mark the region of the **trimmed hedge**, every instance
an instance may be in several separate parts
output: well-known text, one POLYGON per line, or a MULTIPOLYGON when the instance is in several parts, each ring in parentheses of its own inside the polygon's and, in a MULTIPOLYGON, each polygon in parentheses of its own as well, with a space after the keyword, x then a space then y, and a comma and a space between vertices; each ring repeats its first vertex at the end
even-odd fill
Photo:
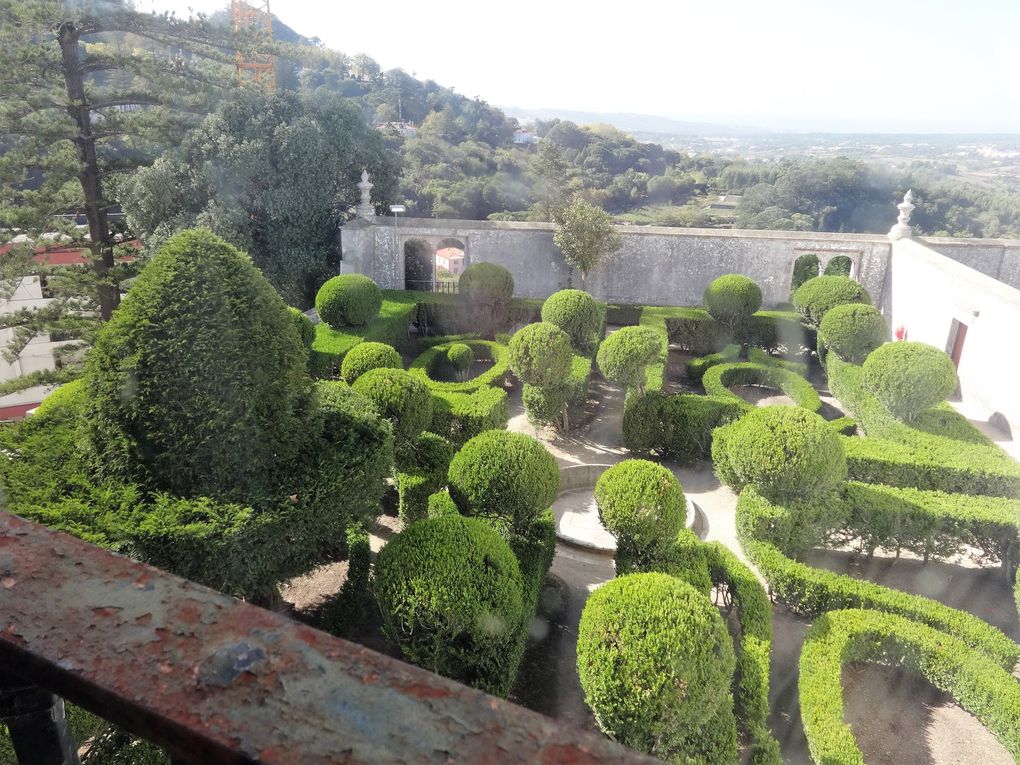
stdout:
POLYGON ((362 342, 350 350, 343 359, 340 372, 341 378, 349 384, 353 384, 361 375, 370 370, 380 368, 403 369, 403 362, 399 353, 392 346, 376 342, 362 342))
POLYGON ((725 763, 737 761, 735 726, 729 687, 735 664, 732 643, 720 614, 706 597, 676 578, 664 574, 648 573, 617 577, 593 592, 586 602, 578 630, 577 653, 578 672, 585 699, 601 729, 616 740, 632 748, 677 762, 692 758, 700 762, 725 763))
POLYGON ((870 296, 863 286, 847 276, 823 275, 808 280, 795 291, 792 298, 793 305, 797 311, 814 325, 819 325, 827 311, 838 305, 854 303, 872 304, 870 296))
POLYGON ((475 359, 471 346, 463 343, 454 343, 447 351, 446 358, 451 367, 462 377, 466 377, 475 359))
POLYGON ((639 566, 654 559, 665 546, 673 543, 686 522, 686 502, 682 487, 672 472, 659 464, 645 460, 628 459, 609 467, 599 478, 593 491, 600 522, 617 539, 617 556, 628 559, 632 565, 639 566))
POLYGON ((877 308, 866 304, 853 303, 836 306, 826 313, 819 326, 818 335, 826 348, 850 363, 861 364, 869 354, 888 340, 889 336, 888 324, 877 308))
POLYGON ((427 516, 429 497, 445 485, 447 472, 455 451, 454 446, 446 439, 431 432, 423 432, 404 450, 403 456, 397 460, 401 470, 397 473, 397 485, 399 498, 398 513, 405 525, 421 519, 427 516))
POLYGON ((800 659, 799 676, 800 708, 809 749, 814 762, 836 765, 863 765, 864 760, 849 725, 844 722, 842 668, 845 663, 865 661, 901 666, 923 677, 944 692, 951 694, 959 704, 977 717, 1015 758, 1020 759, 1020 683, 1005 670, 987 657, 954 638, 929 627, 898 616, 874 611, 853 609, 828 612, 818 619, 808 632, 800 659))
POLYGON ((660 333, 646 326, 637 327, 624 327, 610 334, 600 345, 597 355, 597 362, 600 372, 607 378, 625 387, 634 387, 643 388, 646 381, 647 367, 662 358, 667 349, 664 339, 660 333))
POLYGON ((513 372, 522 382, 539 387, 561 387, 569 374, 572 355, 570 336, 557 326, 546 321, 528 325, 514 334, 508 345, 508 352, 510 367, 513 372))
POLYGON ((460 445, 487 430, 504 429, 509 422, 509 398, 507 392, 501 388, 482 387, 471 393, 433 391, 433 417, 430 427, 431 431, 440 434, 456 445, 460 445))
POLYGON ((831 354, 826 362, 831 391, 851 412, 868 437, 844 439, 850 477, 860 481, 947 492, 1020 498, 1020 466, 951 407, 942 405, 921 414, 911 423, 905 423, 893 417, 864 386, 861 367, 846 363, 831 354))
POLYGON ((700 381, 704 375, 711 367, 726 363, 736 362, 739 358, 741 350, 741 345, 732 344, 727 346, 720 352, 686 360, 687 375, 693 380, 700 381))
POLYGON ((541 314, 542 322, 550 323, 558 327, 568 334, 573 349, 579 354, 590 355, 596 349, 601 338, 598 334, 601 320, 599 305, 590 294, 581 290, 565 289, 557 292, 548 297, 543 304, 541 314))
POLYGON ((717 430, 714 435, 712 454, 717 476, 736 491, 753 484, 765 497, 790 499, 824 496, 837 488, 846 477, 846 462, 843 448, 838 435, 829 428, 821 417, 796 407, 775 406, 752 410, 740 419, 717 430))
POLYGON ((424 430, 428 428, 432 418, 432 394, 419 378, 401 369, 377 368, 365 372, 352 384, 352 389, 373 401, 381 416, 391 422, 398 447, 414 439, 424 430))
POLYGON ((451 495, 463 514, 497 517, 513 529, 524 530, 545 510, 550 507, 559 490, 559 471, 554 458, 539 441, 527 435, 499 430, 491 430, 474 437, 463 446, 454 457, 449 467, 448 482, 451 495))
POLYGON ((376 318, 381 308, 383 300, 382 292, 376 283, 368 277, 360 274, 344 274, 329 279, 320 287, 315 300, 315 307, 320 320, 335 329, 350 326, 364 326, 376 318))
POLYGON ((670 344, 677 345, 681 350, 689 352, 697 356, 703 356, 719 351, 733 339, 732 331, 720 324, 703 308, 646 308, 642 315, 642 324, 646 313, 651 317, 656 316, 662 320, 670 344))
POLYGON ((626 400, 623 421, 624 446, 636 454, 646 454, 653 451, 662 457, 686 464, 710 457, 714 428, 741 417, 747 410, 746 401, 734 401, 732 397, 703 396, 690 394, 666 396, 656 391, 648 391, 643 394, 632 393, 626 400))
POLYGON ((288 306, 291 319, 298 331, 299 336, 306 348, 310 348, 315 338, 315 327, 310 318, 299 309, 292 306, 288 306))
POLYGON ((769 501, 749 486, 741 492, 737 506, 737 535, 747 556, 768 582, 772 594, 794 611, 815 618, 835 609, 848 608, 868 608, 900 615, 925 624, 960 639, 968 646, 980 651, 1004 668, 1012 668, 1020 657, 1020 647, 999 630, 975 616, 921 596, 912 595, 876 584, 808 566, 790 559, 777 545, 788 532, 792 516, 787 508, 769 501))
POLYGON ((868 355, 862 367, 864 385, 893 416, 906 421, 912 420, 920 413, 946 400, 956 388, 957 380, 956 369, 948 354, 934 347, 920 342, 904 341, 885 344, 868 355))
POLYGON ((409 367, 408 371, 421 377, 432 392, 471 393, 487 386, 501 386, 505 381, 509 371, 509 361, 506 346, 498 342, 466 337, 461 339, 450 339, 433 345, 418 356, 409 367), (475 360, 490 356, 494 364, 487 370, 471 379, 455 382, 434 381, 430 376, 439 364, 443 363, 451 349, 459 345, 467 345, 475 354, 475 360))
POLYGON ((761 307, 762 295, 760 287, 748 277, 737 274, 729 274, 715 278, 704 291, 703 300, 706 309, 713 318, 724 326, 736 328, 742 325, 761 307))
POLYGON ((505 697, 514 681, 523 648, 525 627, 522 578, 519 563, 504 539, 486 521, 452 515, 423 520, 409 526, 381 549, 376 560, 374 589, 383 617, 384 632, 414 664, 494 694, 505 697))
POLYGON ((317 611, 322 628, 336 636, 345 637, 361 615, 361 611, 368 591, 370 577, 371 563, 370 537, 368 531, 359 526, 352 526, 346 532, 346 544, 348 552, 348 567, 345 580, 336 596, 330 599, 317 611))
POLYGON ((752 405, 730 390, 730 386, 741 385, 758 385, 779 390, 792 398, 798 407, 817 413, 822 408, 822 402, 817 392, 809 381, 797 374, 779 366, 765 365, 749 362, 719 364, 711 367, 705 373, 702 380, 706 393, 713 396, 737 400, 748 407, 752 405))
POLYGON ((802 361, 798 361, 770 355, 763 349, 756 347, 752 347, 748 349, 747 361, 766 366, 772 366, 780 368, 806 378, 808 373, 808 364, 802 361))
POLYGON ((486 338, 492 338, 495 332, 506 329, 511 323, 511 305, 514 289, 514 279, 508 270, 496 264, 484 262, 470 264, 461 275, 458 282, 458 294, 466 324, 486 338))

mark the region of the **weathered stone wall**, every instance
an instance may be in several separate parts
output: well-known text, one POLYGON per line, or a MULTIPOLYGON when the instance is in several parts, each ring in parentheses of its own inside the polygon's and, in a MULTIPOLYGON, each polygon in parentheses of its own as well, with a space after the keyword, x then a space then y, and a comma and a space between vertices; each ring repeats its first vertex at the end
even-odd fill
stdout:
POLYGON ((940 254, 1015 288, 1020 289, 1020 240, 973 239, 958 239, 938 237, 918 237, 919 241, 940 254))
MULTIPOLYGON (((889 239, 880 236, 793 232, 718 230, 620 226, 624 246, 605 264, 591 273, 584 287, 600 300, 623 303, 669 305, 699 305, 704 290, 715 277, 728 273, 744 273, 761 285, 766 307, 788 300, 794 260, 803 253, 818 253, 823 268, 830 258, 844 254, 854 262, 853 275, 861 281, 881 306, 890 250, 889 239)), ((424 238, 434 245, 441 239, 453 237, 464 243, 469 262, 487 261, 501 264, 514 274, 517 296, 541 298, 567 286, 582 287, 578 273, 572 274, 552 240, 553 224, 389 218, 369 222, 358 220, 342 230, 345 268, 369 275, 386 288, 403 288, 404 243, 411 238, 424 238)))

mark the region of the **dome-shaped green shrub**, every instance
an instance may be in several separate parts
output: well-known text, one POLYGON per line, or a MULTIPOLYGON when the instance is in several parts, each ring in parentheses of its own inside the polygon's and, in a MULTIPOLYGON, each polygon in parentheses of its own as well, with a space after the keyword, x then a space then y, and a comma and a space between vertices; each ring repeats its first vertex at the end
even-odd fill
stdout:
POLYGON ((323 284, 316 295, 315 306, 320 319, 335 330, 346 326, 362 326, 373 320, 379 313, 382 303, 382 293, 377 284, 369 277, 359 274, 344 274, 330 279, 323 284))
POLYGON ((572 353, 569 336, 562 329, 548 322, 540 322, 528 325, 513 335, 508 346, 509 361, 511 369, 520 380, 531 385, 542 387, 559 386, 563 385, 570 371, 572 353))
POLYGON ((352 385, 353 390, 373 401, 381 416, 393 424, 394 436, 398 445, 411 441, 430 425, 432 417, 432 395, 422 380, 401 369, 377 368, 363 373, 352 385))
POLYGON ((403 369, 403 363, 400 355, 392 346, 378 342, 362 342, 355 346, 344 356, 341 366, 341 378, 352 385, 361 375, 372 369, 382 368, 403 369))
POLYGON ((863 286, 847 276, 822 275, 808 280, 795 291, 792 297, 794 308, 803 316, 817 326, 828 311, 838 305, 856 303, 872 304, 870 296, 863 286))
POLYGON ((731 639, 720 614, 707 598, 676 577, 658 573, 643 573, 617 577, 593 592, 586 602, 579 626, 577 645, 577 668, 585 699, 602 730, 629 747, 675 762, 737 762, 731 686, 735 660, 731 639))
POLYGON ((500 430, 491 430, 469 439, 454 457, 449 469, 448 480, 451 495, 464 514, 495 516, 504 519, 516 528, 527 529, 533 520, 551 505, 559 490, 559 472, 555 460, 540 442, 528 435, 500 430))
POLYGON ((879 310, 870 305, 858 303, 837 305, 826 312, 819 326, 819 336, 826 347, 844 361, 860 365, 871 352, 883 344, 889 337, 888 325, 879 310))
POLYGON ((474 360, 474 353, 472 349, 469 345, 462 343, 454 343, 447 351, 446 356, 448 361, 453 368, 463 378, 469 370, 474 360))
POLYGON ((205 228, 175 234, 146 266, 112 319, 104 326, 86 363, 87 404, 83 419, 92 465, 100 478, 121 478, 186 498, 206 496, 223 501, 255 502, 277 491, 281 471, 294 460, 309 437, 308 415, 311 383, 306 370, 307 351, 300 343, 287 307, 249 258, 205 228))
POLYGON ((847 470, 844 449, 839 437, 823 418, 800 407, 772 406, 753 410, 735 422, 717 429, 713 436, 712 456, 719 477, 737 491, 749 484, 753 485, 764 495, 778 501, 803 497, 816 497, 835 490, 846 478, 847 470))
POLYGON ((620 544, 632 549, 636 558, 644 558, 655 550, 672 543, 686 523, 686 506, 684 493, 679 482, 670 470, 654 462, 638 459, 627 459, 609 468, 598 479, 594 492, 601 522, 620 544))
POLYGON ((381 549, 375 567, 375 592, 383 617, 385 634, 399 646, 407 659, 414 664, 497 695, 506 695, 514 678, 523 642, 523 585, 518 562, 503 538, 483 520, 450 515, 416 521, 381 549))
POLYGON ((903 341, 884 344, 869 355, 863 365, 863 383, 893 416, 907 420, 945 400, 956 389, 957 379, 955 366, 948 355, 935 347, 920 342, 903 341))
POLYGON ((710 283, 703 296, 703 302, 710 315, 718 322, 729 327, 737 327, 747 320, 762 306, 762 292, 758 285, 748 277, 736 274, 729 274, 719 277, 710 283))
POLYGON ((557 326, 569 335, 571 344, 579 353, 586 354, 590 353, 598 341, 597 335, 600 323, 598 305, 592 296, 585 291, 574 289, 565 289, 557 292, 547 298, 543 304, 541 314, 542 321, 557 326))
POLYGON ((599 369, 605 377, 625 387, 636 387, 643 389, 646 367, 663 353, 665 341, 662 336, 649 327, 637 326, 628 326, 620 329, 610 334, 601 344, 596 358, 599 369))
POLYGON ((84 378, 79 378, 70 382, 65 383, 47 395, 39 405, 35 412, 34 417, 57 415, 64 415, 77 416, 85 406, 87 399, 87 393, 86 382, 84 378))
POLYGON ((292 320, 304 345, 310 348, 315 339, 316 333, 314 325, 309 317, 297 308, 290 306, 288 308, 292 320))
POLYGON ((509 311, 514 290, 514 280, 509 271, 503 267, 492 263, 480 262, 469 265, 461 275, 458 282, 458 293, 465 312, 464 319, 473 331, 491 339, 497 331, 504 331, 509 323, 509 311))

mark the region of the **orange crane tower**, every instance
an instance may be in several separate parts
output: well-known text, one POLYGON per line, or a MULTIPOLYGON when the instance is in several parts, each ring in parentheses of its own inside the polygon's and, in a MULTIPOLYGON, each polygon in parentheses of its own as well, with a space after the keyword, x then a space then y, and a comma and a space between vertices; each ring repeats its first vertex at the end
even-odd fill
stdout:
MULTIPOLYGON (((236 54, 237 75, 240 83, 252 82, 262 85, 272 92, 276 89, 275 62, 272 55, 255 51, 248 52, 237 49, 236 54)), ((244 30, 260 30, 264 33, 266 43, 272 43, 272 18, 270 13, 269 0, 254 0, 253 4, 241 0, 232 0, 231 5, 233 29, 237 32, 244 30)))

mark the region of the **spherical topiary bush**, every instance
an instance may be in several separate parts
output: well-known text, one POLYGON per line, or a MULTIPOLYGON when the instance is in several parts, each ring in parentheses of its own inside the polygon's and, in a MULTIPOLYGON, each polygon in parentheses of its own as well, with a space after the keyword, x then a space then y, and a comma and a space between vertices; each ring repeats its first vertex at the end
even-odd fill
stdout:
POLYGON ((386 635, 398 645, 409 662, 497 695, 506 695, 514 678, 523 642, 523 586, 518 562, 505 541, 484 521, 454 514, 416 521, 382 548, 376 561, 374 590, 381 609, 386 635))
POLYGON ((626 387, 635 387, 643 391, 646 368, 663 352, 665 341, 660 335, 649 327, 631 326, 622 328, 610 334, 601 344, 596 358, 599 369, 605 377, 626 387))
POLYGON ((382 303, 382 292, 373 280, 361 274, 344 274, 330 279, 323 284, 316 296, 315 305, 320 319, 335 330, 346 326, 362 326, 373 320, 379 313, 382 303))
POLYGON ((577 668, 585 699, 602 730, 629 747, 674 762, 698 761, 737 762, 730 686, 735 664, 732 642, 720 614, 706 597, 675 577, 657 572, 618 576, 593 592, 586 602, 579 626, 577 645, 577 668), (699 749, 711 740, 711 759, 697 759, 709 753, 699 749))
POLYGON ((502 518, 516 528, 526 529, 536 517, 550 506, 559 491, 559 473, 555 460, 540 442, 528 435, 500 430, 489 430, 467 441, 451 462, 448 475, 450 493, 464 514, 495 516, 502 518))
POLYGON ((344 356, 341 366, 341 378, 351 384, 366 372, 372 369, 382 368, 403 369, 403 363, 400 355, 392 346, 379 342, 362 342, 355 346, 344 356))
POLYGON ((572 359, 572 352, 569 336, 562 329, 548 322, 540 322, 528 325, 513 335, 508 346, 509 363, 512 371, 522 382, 541 387, 560 386, 564 384, 569 373, 572 359))
POLYGON ((427 428, 432 418, 432 395, 422 380, 401 369, 377 368, 363 373, 352 385, 353 390, 373 401, 381 416, 393 423, 394 437, 398 445, 411 441, 427 428))
POLYGON ((600 476, 595 486, 594 495, 601 522, 610 533, 639 560, 674 541, 685 524, 686 508, 684 493, 679 482, 670 470, 656 463, 639 459, 627 459, 609 468, 600 476))
POLYGON ((288 308, 292 320, 298 331, 299 336, 305 346, 310 348, 315 339, 316 334, 314 325, 309 317, 297 308, 290 306, 288 308))
POLYGON ((737 491, 749 484, 753 485, 764 495, 778 501, 823 495, 837 488, 848 475, 843 445, 835 431, 820 416, 800 407, 772 406, 753 410, 738 420, 715 431, 712 454, 718 477, 737 491))
POLYGON ((823 275, 808 280, 795 291, 792 297, 794 308, 812 323, 818 325, 828 311, 838 305, 856 303, 871 304, 870 296, 863 286, 847 276, 823 275))
POLYGON ((569 335, 572 346, 583 355, 589 353, 598 341, 597 335, 600 323, 600 318, 597 303, 591 295, 581 290, 565 289, 557 292, 547 298, 543 304, 541 314, 542 321, 550 323, 560 328, 569 335))
POLYGON ((919 342, 902 341, 884 344, 869 355, 863 365, 863 383, 893 416, 907 420, 945 400, 956 389, 957 379, 955 366, 948 355, 935 347, 919 342))
POLYGON ((206 229, 193 229, 172 236, 140 274, 127 297, 102 330, 86 363, 87 402, 83 418, 90 462, 99 478, 124 479, 186 498, 206 496, 223 501, 256 502, 277 493, 281 472, 294 460, 309 437, 311 382, 306 370, 307 351, 300 342, 285 304, 249 257, 206 229))
POLYGON ((835 306, 826 312, 819 326, 819 335, 825 346, 842 360, 855 364, 861 364, 871 352, 880 346, 888 339, 889 333, 887 322, 877 308, 866 304, 854 303, 835 306))
POLYGON ((736 327, 748 319, 762 306, 762 292, 756 283, 745 275, 729 274, 716 278, 704 292, 703 302, 710 315, 718 322, 729 327, 736 327))
POLYGON ((461 378, 465 378, 470 369, 474 359, 474 353, 472 349, 469 345, 461 343, 454 343, 447 351, 447 360, 461 378))
POLYGON ((458 293, 466 314, 465 319, 472 328, 480 334, 491 339, 497 331, 502 331, 509 323, 509 311, 514 289, 514 280, 509 271, 503 267, 492 263, 480 262, 469 265, 461 275, 458 282, 458 293))

